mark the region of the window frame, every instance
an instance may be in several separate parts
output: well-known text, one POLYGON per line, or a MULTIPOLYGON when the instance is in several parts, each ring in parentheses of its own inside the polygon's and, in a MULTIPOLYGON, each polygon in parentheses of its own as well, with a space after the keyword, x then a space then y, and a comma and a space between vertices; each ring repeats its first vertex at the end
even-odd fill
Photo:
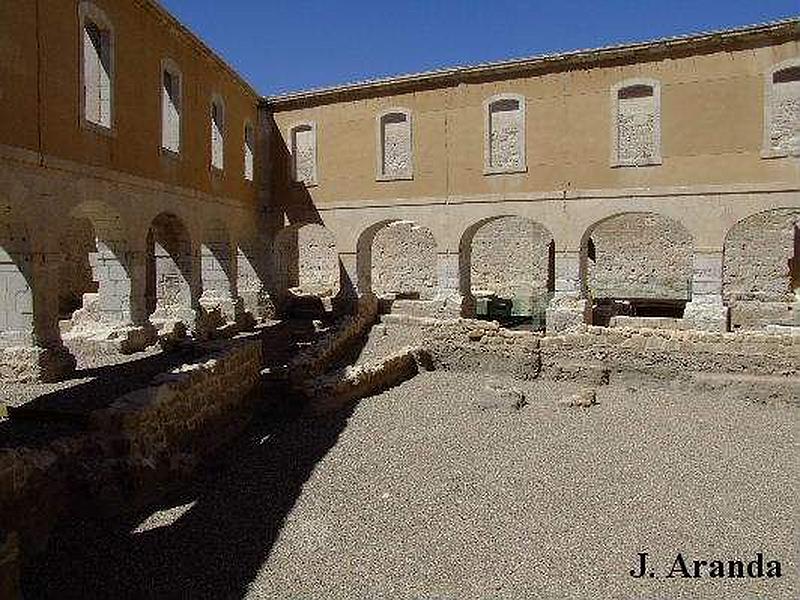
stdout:
POLYGON ((415 157, 414 146, 413 123, 411 110, 403 107, 392 107, 382 111, 376 115, 376 174, 375 179, 382 182, 393 181, 409 181, 414 179, 414 165, 415 157), (409 134, 409 143, 410 161, 407 169, 401 173, 395 174, 388 174, 384 173, 385 152, 384 139, 384 119, 392 115, 403 115, 409 134))
POLYGON ((209 134, 207 139, 209 144, 209 167, 212 174, 220 175, 224 173, 225 169, 225 156, 227 132, 227 112, 225 103, 221 94, 214 92, 208 105, 209 110, 208 115, 209 134), (215 122, 214 117, 214 110, 215 104, 221 111, 221 125, 220 129, 221 143, 221 165, 217 166, 214 162, 214 140, 213 135, 215 122))
POLYGON ((771 66, 765 74, 764 82, 763 107, 762 144, 761 157, 765 159, 782 158, 787 158, 795 155, 789 151, 776 148, 771 145, 771 128, 773 116, 775 89, 774 76, 781 71, 796 68, 800 68, 800 57, 795 57, 780 62, 771 66))
POLYGON ((244 121, 243 132, 243 179, 249 183, 253 183, 255 178, 256 134, 256 130, 249 118, 244 121), (247 174, 247 154, 248 148, 250 152, 252 162, 250 177, 247 174), (249 147, 248 142, 248 131, 252 131, 252 147, 249 147))
POLYGON ((615 168, 633 168, 659 166, 663 164, 662 141, 662 121, 661 84, 659 80, 651 78, 629 78, 612 85, 610 92, 610 118, 611 138, 610 167, 615 168), (619 111, 619 93, 623 90, 639 86, 651 87, 655 114, 655 129, 654 134, 655 152, 648 162, 624 161, 619 159, 619 125, 618 121, 619 111))
POLYGON ((287 136, 286 140, 290 155, 289 168, 289 178, 292 183, 304 185, 307 188, 316 187, 319 183, 318 143, 318 137, 317 124, 315 121, 307 120, 292 123, 287 130, 287 136), (313 143, 313 177, 311 181, 299 180, 296 177, 297 171, 296 167, 295 146, 295 131, 304 127, 310 130, 313 143))
POLYGON ((170 58, 163 58, 160 63, 159 84, 160 116, 161 114, 159 149, 162 154, 177 159, 181 157, 183 153, 184 131, 184 85, 183 74, 176 61, 170 58), (165 72, 169 72, 174 78, 177 74, 178 80, 178 115, 179 119, 178 132, 178 150, 176 151, 166 147, 164 144, 165 123, 164 106, 164 85, 163 80, 165 72))
POLYGON ((111 21, 103 10, 93 3, 87 0, 83 0, 78 5, 78 61, 79 67, 78 88, 79 124, 80 128, 111 137, 116 137, 116 54, 115 50, 116 40, 115 30, 111 21), (91 22, 102 32, 107 32, 108 36, 109 67, 108 71, 109 83, 109 126, 89 120, 87 116, 86 91, 85 54, 85 30, 87 21, 91 22))

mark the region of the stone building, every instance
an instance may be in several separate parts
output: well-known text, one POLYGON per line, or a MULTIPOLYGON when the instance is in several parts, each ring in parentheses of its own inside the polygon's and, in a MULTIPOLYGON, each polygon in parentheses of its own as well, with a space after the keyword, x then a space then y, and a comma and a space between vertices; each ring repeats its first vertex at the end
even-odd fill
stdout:
POLYGON ((293 297, 350 298, 369 293, 432 315, 472 316, 482 297, 508 299, 519 314, 538 314, 549 333, 573 329, 615 310, 682 318, 686 325, 709 330, 743 330, 800 324, 800 24, 797 20, 639 44, 432 72, 265 99, 154 0, 69 0, 38 11, 36 2, 0 4, 4 68, 0 85, 0 376, 54 380, 75 363, 68 348, 77 341, 134 353, 166 335, 218 336, 275 315, 293 297))

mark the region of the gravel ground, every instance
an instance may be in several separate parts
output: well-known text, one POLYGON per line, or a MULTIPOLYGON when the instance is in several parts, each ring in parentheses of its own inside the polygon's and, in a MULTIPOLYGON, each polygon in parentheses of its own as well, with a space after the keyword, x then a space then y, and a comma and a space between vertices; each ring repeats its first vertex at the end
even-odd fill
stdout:
POLYGON ((56 536, 50 550, 25 576, 26 598, 133 598, 371 599, 684 599, 794 599, 798 597, 798 409, 784 404, 760 405, 700 394, 686 389, 615 384, 598 389, 599 405, 587 409, 562 406, 558 401, 573 388, 566 384, 531 382, 441 372, 426 373, 378 396, 363 400, 350 416, 324 420, 283 420, 263 415, 237 445, 160 508, 121 523, 80 522, 56 536), (782 563, 782 579, 664 579, 678 552, 691 559, 752 559, 757 551, 782 563), (628 576, 638 553, 648 551, 658 577, 639 580, 628 576), (490 387, 524 391, 528 404, 519 410, 510 409, 490 387), (483 408, 494 394, 499 408, 483 408))

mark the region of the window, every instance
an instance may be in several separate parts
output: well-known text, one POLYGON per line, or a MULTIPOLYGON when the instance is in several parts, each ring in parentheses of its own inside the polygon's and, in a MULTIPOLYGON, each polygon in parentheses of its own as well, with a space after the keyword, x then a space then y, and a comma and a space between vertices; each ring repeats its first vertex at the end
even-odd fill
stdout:
POLYGON ((800 59, 791 59, 773 67, 768 73, 766 78, 765 99, 765 125, 763 151, 763 156, 767 158, 785 157, 791 155, 800 157, 800 59))
POLYGON ((180 72, 175 63, 166 59, 162 64, 161 96, 162 100, 162 148, 176 154, 180 153, 181 137, 182 86, 182 78, 180 72))
POLYGON ((660 85, 657 81, 640 79, 621 82, 612 88, 612 153, 611 162, 612 166, 641 166, 661 164, 660 99, 660 85))
POLYGON ((113 39, 113 31, 109 21, 103 12, 90 2, 82 2, 79 6, 79 21, 81 25, 81 50, 82 122, 110 130, 113 122, 113 39))
POLYGON ((377 180, 394 180, 413 179, 413 162, 411 116, 410 111, 403 109, 393 109, 378 116, 377 121, 377 147, 378 151, 377 174, 377 180))
POLYGON ((502 94, 493 97, 486 101, 484 107, 485 116, 484 151, 484 174, 505 173, 516 173, 526 171, 525 143, 525 101, 522 95, 502 94))
POLYGON ((290 130, 289 137, 291 157, 291 172, 293 181, 302 183, 307 186, 316 185, 317 181, 316 134, 316 123, 308 122, 293 126, 290 130))
POLYGON ((223 170, 224 166, 224 105, 222 100, 219 96, 215 96, 211 104, 211 117, 210 121, 211 131, 211 165, 213 169, 223 170))
POLYGON ((254 163, 255 133, 252 125, 249 122, 245 124, 244 135, 244 178, 248 181, 253 181, 254 173, 254 163))

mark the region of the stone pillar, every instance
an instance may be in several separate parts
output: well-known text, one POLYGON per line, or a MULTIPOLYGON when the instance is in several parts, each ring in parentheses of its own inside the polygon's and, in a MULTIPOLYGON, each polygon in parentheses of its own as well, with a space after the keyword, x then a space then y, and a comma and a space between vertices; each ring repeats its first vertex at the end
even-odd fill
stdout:
POLYGON ((581 279, 581 253, 577 251, 557 251, 555 255, 555 291, 546 311, 546 333, 556 335, 581 330, 590 319, 591 309, 590 303, 583 297, 581 279))
POLYGON ((58 321, 58 303, 60 254, 32 253, 30 257, 30 274, 32 281, 33 328, 32 337, 18 345, 5 348, 0 353, 0 378, 9 380, 50 382, 59 380, 75 369, 76 363, 75 359, 65 348, 61 339, 58 321))
POLYGON ((442 303, 442 316, 453 317, 460 317, 461 315, 463 298, 460 291, 459 278, 459 253, 452 253, 443 252, 437 254, 437 288, 435 296, 435 300, 442 303))
POLYGON ((358 296, 358 288, 357 257, 356 252, 338 253, 340 272, 340 296, 344 298, 354 298, 358 296))
POLYGON ((723 253, 720 249, 706 252, 696 251, 694 255, 692 287, 692 299, 685 307, 684 318, 685 322, 695 329, 719 332, 728 330, 728 308, 723 304, 722 293, 722 281, 723 253))

